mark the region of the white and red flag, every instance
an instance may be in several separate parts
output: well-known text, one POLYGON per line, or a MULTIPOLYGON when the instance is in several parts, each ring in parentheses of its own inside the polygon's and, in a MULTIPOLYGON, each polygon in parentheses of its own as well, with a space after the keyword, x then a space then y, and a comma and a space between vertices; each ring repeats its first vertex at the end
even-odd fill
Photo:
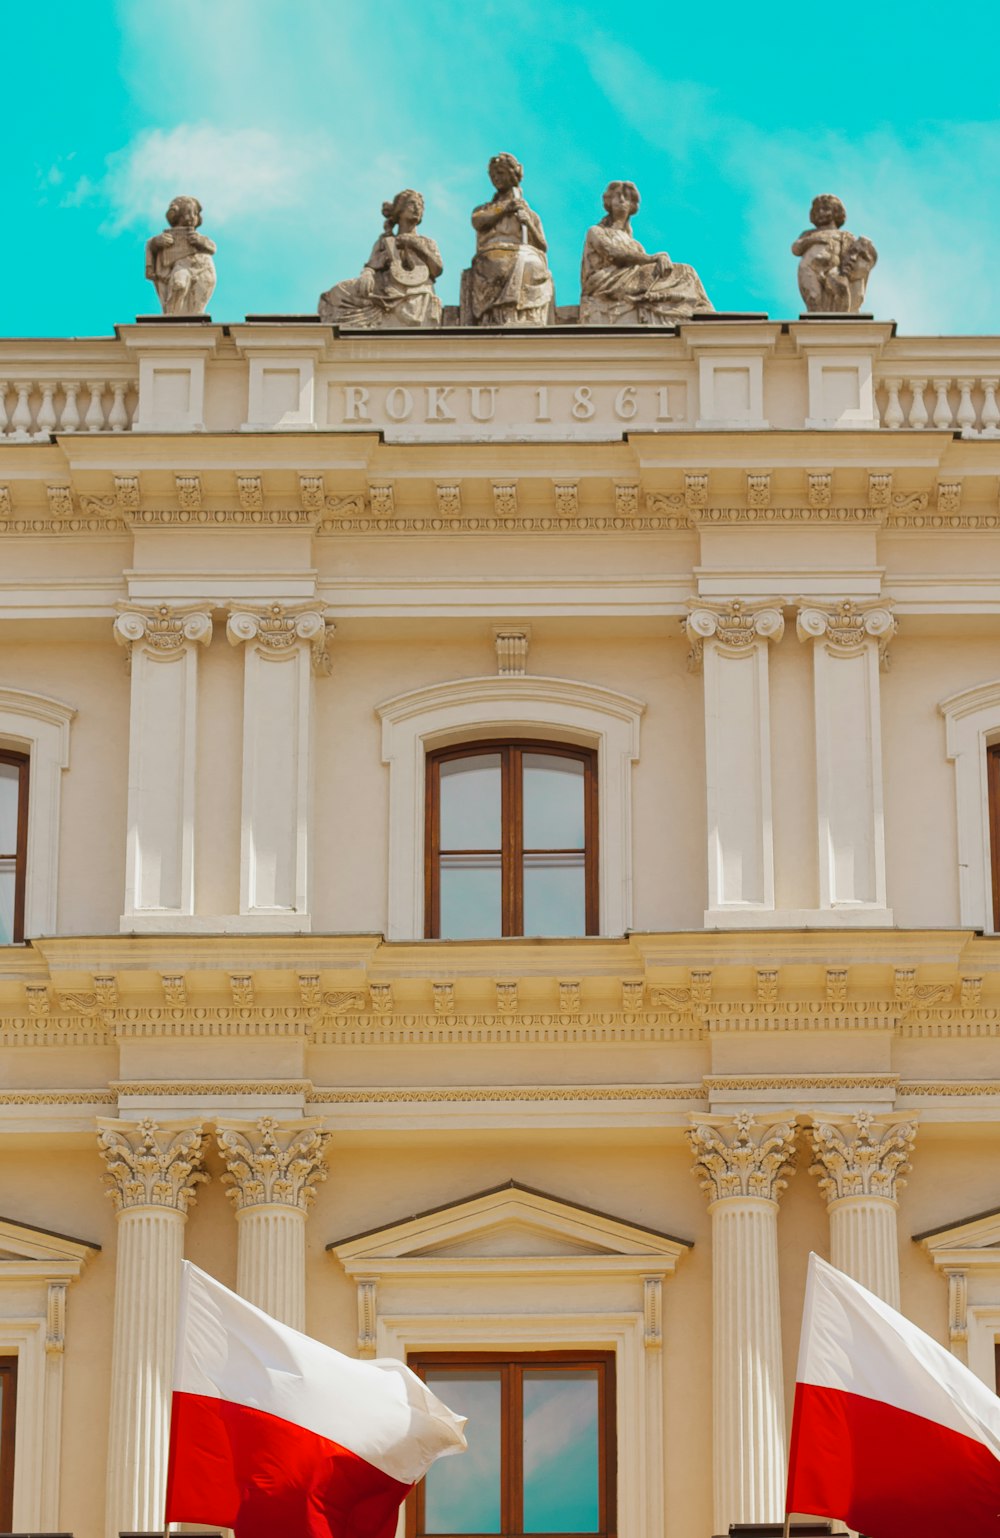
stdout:
POLYGON ((791 1434, 786 1512, 839 1519, 873 1538, 1000 1538, 1000 1399, 952 1354, 879 1298, 813 1254, 810 1258, 791 1434))
POLYGON ((239 1538, 392 1538, 402 1500, 438 1457, 465 1450, 464 1418, 454 1414, 400 1361, 363 1362, 350 1358, 271 1318, 189 1263, 184 1261, 173 1394, 165 1520, 231 1527, 239 1538))

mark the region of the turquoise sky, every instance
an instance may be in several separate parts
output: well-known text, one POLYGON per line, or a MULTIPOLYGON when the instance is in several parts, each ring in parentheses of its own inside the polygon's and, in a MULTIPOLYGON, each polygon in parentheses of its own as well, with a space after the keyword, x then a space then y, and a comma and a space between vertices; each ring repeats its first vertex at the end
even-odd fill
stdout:
POLYGON ((446 266, 438 291, 452 303, 472 248, 468 211, 490 194, 485 162, 498 149, 512 149, 525 164, 525 193, 544 221, 560 303, 577 302, 579 253, 587 226, 602 214, 600 194, 609 178, 634 179, 644 199, 634 229, 646 246, 695 265, 717 308, 758 308, 785 319, 800 309, 790 243, 805 226, 812 194, 834 190, 847 202, 849 228, 874 240, 881 258, 869 285, 869 306, 908 333, 1000 332, 998 18, 992 6, 959 9, 911 0, 889 5, 736 4, 574 3, 565 0, 171 0, 167 7, 148 0, 51 0, 46 6, 7 5, 3 19, 6 219, 0 250, 0 335, 100 334, 157 306, 143 274, 143 241, 162 226, 166 202, 180 190, 199 195, 219 255, 213 318, 234 321, 248 312, 312 312, 320 289, 359 271, 381 226, 380 203, 408 184, 426 195, 425 231, 439 242, 446 266))

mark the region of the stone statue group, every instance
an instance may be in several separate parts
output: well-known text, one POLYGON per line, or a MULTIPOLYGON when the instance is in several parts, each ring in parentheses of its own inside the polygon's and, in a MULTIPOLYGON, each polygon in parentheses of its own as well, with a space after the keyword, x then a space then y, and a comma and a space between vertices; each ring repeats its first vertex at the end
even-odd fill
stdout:
MULTIPOLYGON (((474 327, 535 327, 577 322, 576 313, 557 312, 542 223, 522 193, 523 167, 511 153, 500 153, 488 163, 494 196, 471 213, 477 246, 470 266, 462 275, 457 324, 474 327)), ((611 181, 602 196, 606 215, 588 230, 583 248, 578 323, 583 326, 666 326, 714 309, 693 267, 672 261, 666 252, 648 253, 632 233, 632 219, 639 207, 639 192, 631 181, 611 181)), ((347 329, 439 328, 447 319, 434 285, 444 268, 436 243, 418 231, 425 211, 422 194, 407 188, 382 205, 383 228, 360 275, 337 283, 319 297, 319 318, 347 329)), ((813 225, 794 242, 791 253, 799 258, 798 287, 809 313, 857 313, 863 304, 868 277, 878 258, 872 242, 845 231, 846 210, 840 199, 827 193, 815 198, 809 214, 813 225)), ((215 287, 214 242, 199 233, 203 213, 197 198, 176 197, 167 211, 168 229, 146 243, 146 274, 155 284, 165 315, 203 314, 215 287)))

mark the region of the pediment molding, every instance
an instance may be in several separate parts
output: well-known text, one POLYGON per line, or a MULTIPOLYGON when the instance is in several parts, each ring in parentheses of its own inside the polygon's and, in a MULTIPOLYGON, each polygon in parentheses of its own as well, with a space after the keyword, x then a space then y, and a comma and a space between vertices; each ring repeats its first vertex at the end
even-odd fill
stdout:
POLYGON ((960 1267, 964 1269, 993 1267, 1000 1269, 1000 1208, 983 1213, 973 1215, 950 1226, 915 1235, 914 1239, 927 1251, 936 1266, 940 1268, 960 1267))
POLYGON ((20 1274, 46 1275, 51 1268, 62 1271, 67 1267, 72 1267, 71 1275, 77 1275, 87 1260, 100 1251, 101 1246, 94 1242, 74 1239, 68 1236, 0 1216, 0 1276, 9 1265, 17 1265, 20 1274))

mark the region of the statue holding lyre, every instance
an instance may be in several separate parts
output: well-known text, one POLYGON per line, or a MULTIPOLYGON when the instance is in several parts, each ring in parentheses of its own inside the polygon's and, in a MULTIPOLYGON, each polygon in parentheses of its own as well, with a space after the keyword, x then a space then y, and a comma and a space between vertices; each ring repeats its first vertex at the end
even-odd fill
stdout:
POLYGON ((341 281, 320 296, 318 309, 321 320, 350 328, 373 329, 438 327, 441 323, 442 308, 433 284, 444 268, 436 242, 416 232, 424 214, 424 198, 412 189, 405 189, 381 207, 386 224, 358 278, 341 281))

